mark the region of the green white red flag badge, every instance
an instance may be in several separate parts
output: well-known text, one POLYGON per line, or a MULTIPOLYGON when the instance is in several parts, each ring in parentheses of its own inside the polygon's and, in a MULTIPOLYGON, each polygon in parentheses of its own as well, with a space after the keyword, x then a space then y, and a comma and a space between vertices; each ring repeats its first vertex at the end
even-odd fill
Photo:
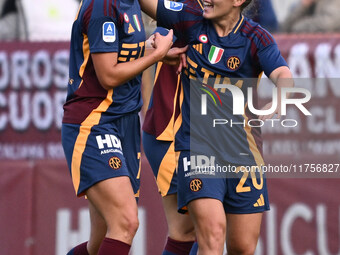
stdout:
POLYGON ((141 25, 138 18, 138 15, 134 14, 136 15, 133 15, 133 18, 135 26, 140 33, 141 31, 141 25))
POLYGON ((224 52, 225 51, 221 48, 215 46, 211 46, 209 53, 208 58, 211 64, 215 64, 219 62, 221 59, 224 52))

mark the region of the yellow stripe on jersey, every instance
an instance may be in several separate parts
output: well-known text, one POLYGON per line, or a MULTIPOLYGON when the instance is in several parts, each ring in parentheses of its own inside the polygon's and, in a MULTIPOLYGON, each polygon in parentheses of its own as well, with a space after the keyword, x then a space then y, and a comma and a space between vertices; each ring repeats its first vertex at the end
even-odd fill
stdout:
MULTIPOLYGON (((84 72, 89 59, 90 54, 89 43, 88 38, 86 34, 83 34, 84 39, 83 40, 83 56, 84 60, 79 70, 79 76, 82 77, 83 77, 84 72)), ((82 80, 79 86, 80 88, 82 84, 83 84, 83 82, 82 80)))
POLYGON ((83 2, 84 1, 81 1, 76 15, 75 20, 76 21, 78 19, 79 15, 83 2))
POLYGON ((187 60, 190 65, 194 68, 196 69, 198 66, 195 62, 193 62, 187 55, 187 60))
POLYGON ((178 75, 176 87, 176 90, 173 103, 173 111, 172 116, 167 126, 161 134, 156 138, 157 140, 168 141, 172 141, 174 140, 174 136, 176 132, 174 130, 174 118, 175 120, 177 98, 180 81, 180 75, 178 75))
POLYGON ((139 198, 140 194, 140 189, 134 194, 135 198, 139 198))
POLYGON ((125 50, 121 50, 120 53, 122 55, 129 55, 130 52, 125 50))
POLYGON ((160 192, 162 196, 166 196, 170 188, 172 178, 174 174, 176 167, 176 158, 174 148, 174 140, 170 145, 167 152, 166 152, 159 167, 159 171, 156 179, 160 192))
POLYGON ((123 50, 124 48, 128 49, 137 48, 138 46, 138 44, 137 43, 131 44, 123 43, 122 46, 123 50))
POLYGON ((200 0, 197 0, 197 1, 200 6, 202 10, 204 9, 202 4, 200 0))
POLYGON ((242 14, 242 18, 234 32, 234 34, 237 32, 241 25, 244 19, 244 17, 242 14))
POLYGON ((195 44, 197 45, 193 45, 193 48, 197 51, 202 55, 202 47, 203 49, 202 44, 195 44))
POLYGON ((144 46, 145 46, 145 42, 144 41, 139 43, 139 47, 143 48, 140 50, 140 52, 138 57, 139 59, 142 55, 144 46))
POLYGON ((137 154, 137 158, 139 161, 139 169, 137 174, 136 179, 140 179, 141 169, 141 154, 139 151, 137 154))
POLYGON ((259 74, 257 84, 257 89, 258 89, 262 76, 264 72, 263 71, 259 74))
POLYGON ((125 62, 127 59, 126 57, 119 57, 118 60, 119 61, 125 62))
MULTIPOLYGON (((251 151, 254 156, 255 161, 257 166, 259 166, 264 165, 264 161, 261 154, 258 149, 254 138, 251 132, 251 128, 249 125, 245 125, 244 129, 247 135, 247 139, 249 146, 250 151, 251 151)), ((248 118, 245 113, 244 115, 243 113, 244 120, 245 118, 245 123, 248 123, 248 118)), ((246 106, 247 108, 247 103, 246 106)))
POLYGON ((163 64, 163 62, 157 62, 156 67, 155 76, 154 80, 154 84, 153 84, 154 86, 158 78, 161 68, 163 64))
POLYGON ((182 105, 184 98, 183 84, 181 84, 180 89, 181 87, 180 94, 179 105, 180 109, 180 113, 175 122, 174 127, 174 135, 175 135, 181 126, 182 124, 182 105))
POLYGON ((86 146, 87 140, 93 126, 98 124, 100 120, 102 112, 105 112, 112 103, 113 88, 108 91, 106 99, 104 99, 98 107, 92 111, 89 115, 81 124, 80 128, 79 133, 76 140, 72 157, 72 163, 71 168, 73 185, 77 195, 80 182, 80 169, 82 157, 86 146))

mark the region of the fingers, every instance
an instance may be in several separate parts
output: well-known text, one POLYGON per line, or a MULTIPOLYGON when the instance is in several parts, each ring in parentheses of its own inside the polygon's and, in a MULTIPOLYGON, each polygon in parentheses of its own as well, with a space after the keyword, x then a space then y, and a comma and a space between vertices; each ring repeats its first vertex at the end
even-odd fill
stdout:
POLYGON ((177 75, 181 74, 182 69, 183 67, 182 62, 180 62, 177 69, 176 73, 177 75))
POLYGON ((184 53, 180 55, 180 62, 183 66, 183 68, 187 68, 187 62, 186 53, 185 55, 184 53))
POLYGON ((178 55, 182 54, 186 52, 188 48, 188 46, 184 46, 186 47, 180 47, 182 48, 175 47, 171 49, 173 49, 173 53, 177 55, 178 55))
POLYGON ((173 35, 173 31, 174 30, 170 29, 167 35, 166 36, 166 37, 170 37, 172 41, 173 35))

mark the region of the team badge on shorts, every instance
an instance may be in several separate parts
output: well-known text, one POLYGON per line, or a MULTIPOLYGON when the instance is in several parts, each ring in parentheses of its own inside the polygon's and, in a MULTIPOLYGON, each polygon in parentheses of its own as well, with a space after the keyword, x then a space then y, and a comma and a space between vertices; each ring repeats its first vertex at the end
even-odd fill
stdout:
POLYGON ((112 22, 105 22, 103 25, 102 38, 104 42, 108 42, 111 43, 115 41, 116 39, 115 28, 115 24, 112 22))
POLYGON ((230 70, 234 70, 233 71, 238 69, 240 66, 241 62, 239 58, 235 56, 231 56, 233 57, 229 57, 227 61, 227 66, 230 70))
POLYGON ((122 162, 120 158, 115 156, 113 158, 112 156, 109 160, 109 164, 112 169, 117 170, 121 168, 122 164, 122 162))
POLYGON ((197 192, 201 190, 203 186, 203 182, 200 179, 196 178, 192 180, 191 181, 189 185, 190 185, 190 190, 194 192, 197 192))

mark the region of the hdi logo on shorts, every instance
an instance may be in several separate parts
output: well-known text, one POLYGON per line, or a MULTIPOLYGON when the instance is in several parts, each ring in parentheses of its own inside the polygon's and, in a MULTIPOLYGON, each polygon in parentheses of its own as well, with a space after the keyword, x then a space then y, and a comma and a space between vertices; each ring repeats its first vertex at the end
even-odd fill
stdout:
POLYGON ((121 142, 120 139, 113 135, 105 134, 105 138, 103 139, 101 135, 96 136, 96 138, 99 150, 100 149, 104 149, 104 147, 109 148, 114 148, 122 150, 121 142))
POLYGON ((201 155, 192 155, 191 157, 190 155, 190 160, 188 160, 188 157, 183 157, 183 166, 185 174, 185 177, 191 176, 193 174, 212 174, 212 170, 214 169, 215 163, 215 157, 213 156, 207 157, 209 156, 201 155), (192 173, 187 173, 190 169, 192 173))

